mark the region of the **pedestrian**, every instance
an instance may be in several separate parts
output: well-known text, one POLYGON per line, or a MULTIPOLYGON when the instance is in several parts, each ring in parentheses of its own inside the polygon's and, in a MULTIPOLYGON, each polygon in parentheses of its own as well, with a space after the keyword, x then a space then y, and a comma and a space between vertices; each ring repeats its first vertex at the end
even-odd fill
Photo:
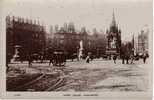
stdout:
POLYGON ((126 64, 129 64, 129 54, 126 54, 125 60, 126 58, 126 64))
POLYGON ((145 65, 146 62, 147 54, 145 52, 143 55, 143 61, 145 65))
POLYGON ((44 56, 42 55, 40 55, 41 63, 43 63, 44 56))
POLYGON ((130 56, 131 60, 131 64, 133 64, 134 59, 134 55, 133 54, 130 56))
POLYGON ((86 58, 86 63, 89 63, 90 59, 90 56, 88 54, 86 58))
POLYGON ((52 62, 53 65, 53 54, 51 54, 53 53, 49 54, 49 66, 50 66, 52 62))
POLYGON ((93 60, 93 56, 91 52, 88 52, 89 60, 93 61, 91 60, 93 60))
POLYGON ((116 63, 117 56, 115 55, 113 55, 113 58, 115 65, 116 63))
POLYGON ((123 53, 121 56, 122 62, 122 64, 125 64, 125 55, 123 53))
POLYGON ((32 60, 32 56, 31 53, 28 57, 29 67, 33 66, 32 65, 33 58, 32 60))

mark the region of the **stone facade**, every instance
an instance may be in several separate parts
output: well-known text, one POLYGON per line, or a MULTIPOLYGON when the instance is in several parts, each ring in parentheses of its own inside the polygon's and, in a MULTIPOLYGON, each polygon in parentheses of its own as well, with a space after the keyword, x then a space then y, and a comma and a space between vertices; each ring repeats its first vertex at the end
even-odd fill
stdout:
POLYGON ((17 48, 15 47, 18 47, 18 51, 20 58, 20 60, 26 60, 28 55, 34 54, 38 54, 41 55, 44 50, 45 46, 45 36, 46 32, 45 31, 44 26, 40 25, 39 22, 33 21, 29 19, 27 19, 16 17, 12 16, 14 17, 7 16, 6 19, 6 39, 7 57, 7 58, 8 63, 11 58, 12 60, 12 58, 16 52, 15 52, 17 48))

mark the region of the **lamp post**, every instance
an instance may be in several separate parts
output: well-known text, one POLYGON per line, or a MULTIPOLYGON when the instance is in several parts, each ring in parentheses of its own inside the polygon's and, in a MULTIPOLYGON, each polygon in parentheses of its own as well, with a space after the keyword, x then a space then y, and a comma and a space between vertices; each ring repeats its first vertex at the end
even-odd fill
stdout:
POLYGON ((22 47, 19 45, 15 45, 14 48, 15 48, 15 52, 13 58, 12 57, 11 62, 14 62, 19 59, 20 55, 19 57, 19 49, 22 47))

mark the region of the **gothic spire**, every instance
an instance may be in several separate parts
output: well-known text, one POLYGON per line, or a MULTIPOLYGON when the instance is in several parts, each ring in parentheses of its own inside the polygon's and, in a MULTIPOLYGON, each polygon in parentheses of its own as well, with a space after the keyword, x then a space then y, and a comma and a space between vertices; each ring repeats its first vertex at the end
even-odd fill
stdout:
POLYGON ((113 12, 112 21, 111 26, 116 26, 116 23, 114 11, 113 12))

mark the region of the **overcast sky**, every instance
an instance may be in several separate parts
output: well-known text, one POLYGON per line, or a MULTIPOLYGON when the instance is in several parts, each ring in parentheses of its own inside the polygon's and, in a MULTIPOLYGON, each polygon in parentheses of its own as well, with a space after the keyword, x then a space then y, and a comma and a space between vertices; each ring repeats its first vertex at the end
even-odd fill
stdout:
POLYGON ((35 19, 39 20, 44 23, 47 27, 47 33, 49 29, 48 27, 51 25, 55 26, 54 25, 58 24, 58 25, 62 26, 64 22, 74 22, 77 29, 79 29, 83 26, 85 26, 90 31, 94 28, 95 28, 99 31, 101 29, 105 32, 106 29, 109 28, 110 24, 112 20, 112 16, 113 10, 114 10, 116 21, 118 25, 122 32, 122 39, 125 40, 130 39, 133 33, 138 34, 143 27, 147 26, 152 29, 152 0, 3 0, 3 7, 2 7, 5 14, 6 15, 11 15, 18 16, 26 18, 35 19))

